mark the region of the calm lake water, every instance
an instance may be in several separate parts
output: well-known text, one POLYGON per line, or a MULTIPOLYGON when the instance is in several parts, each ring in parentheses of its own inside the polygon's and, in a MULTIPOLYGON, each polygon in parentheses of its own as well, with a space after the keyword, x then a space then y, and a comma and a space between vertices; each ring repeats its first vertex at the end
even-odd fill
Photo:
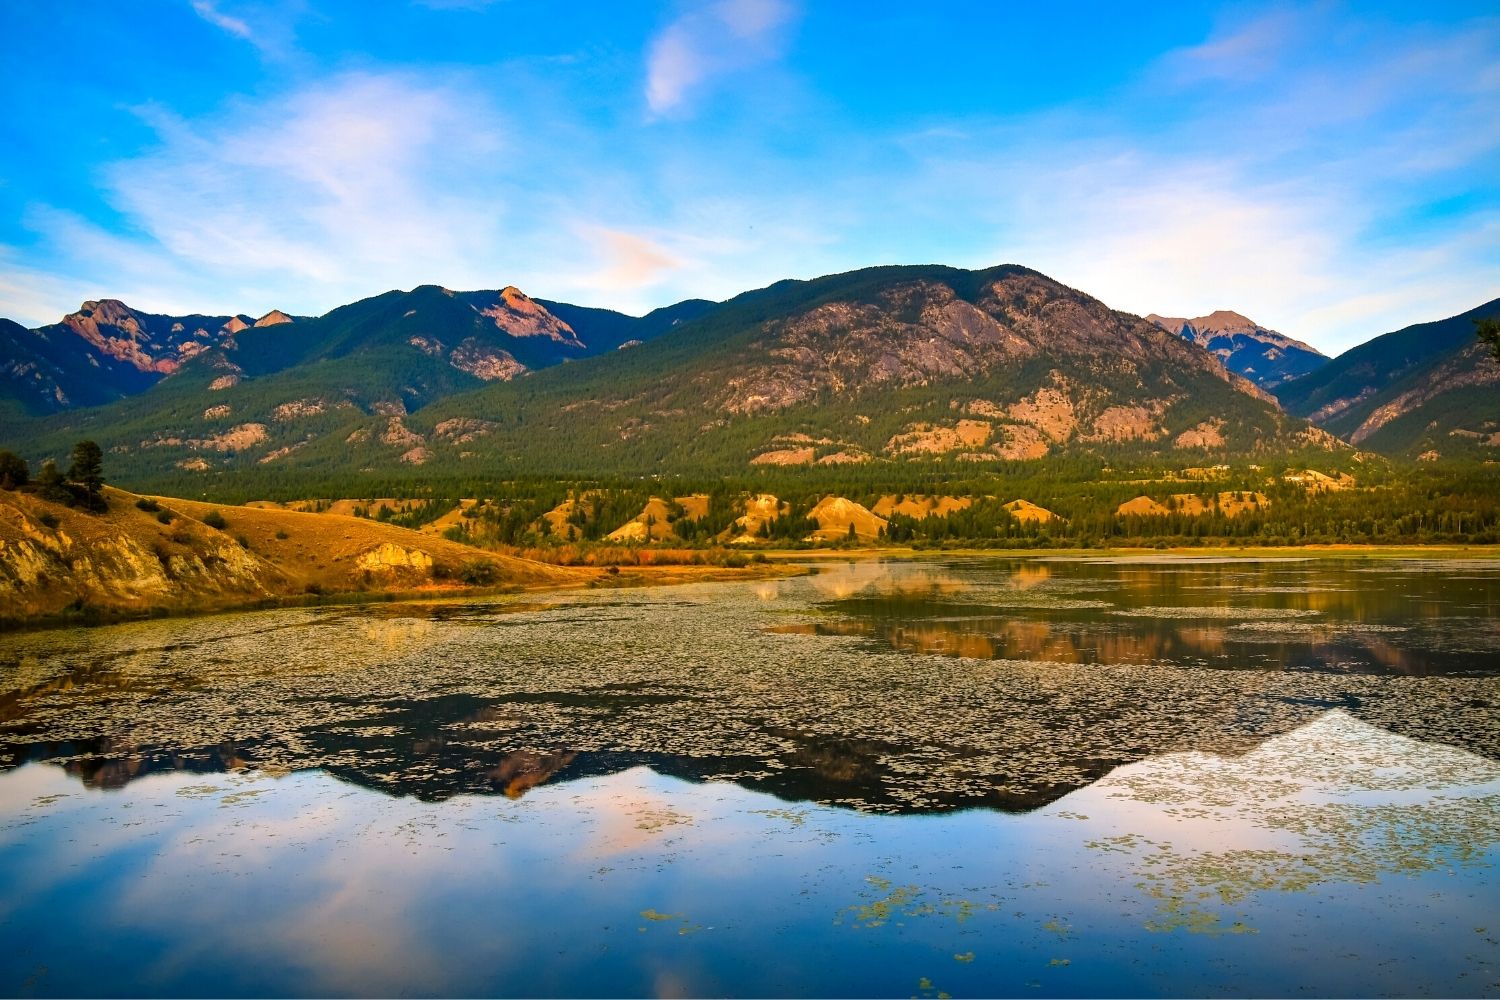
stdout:
POLYGON ((788 580, 576 592, 512 600, 304 609, 0 636, 0 995, 482 994, 487 995, 1500 995, 1500 560, 975 559, 827 562, 812 576, 788 580))

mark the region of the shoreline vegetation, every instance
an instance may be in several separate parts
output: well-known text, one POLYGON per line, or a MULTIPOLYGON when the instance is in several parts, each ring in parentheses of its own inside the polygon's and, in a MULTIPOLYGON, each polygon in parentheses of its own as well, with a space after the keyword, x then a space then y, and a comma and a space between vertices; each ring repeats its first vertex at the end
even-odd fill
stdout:
POLYGON ((785 579, 819 571, 796 564, 844 561, 929 559, 937 557, 1048 560, 1192 561, 1210 559, 1241 559, 1247 561, 1293 558, 1348 557, 1399 559, 1500 559, 1500 546, 1476 546, 1435 543, 1427 545, 1329 545, 1217 547, 1178 546, 1165 549, 1134 547, 1099 549, 1072 547, 1024 550, 974 548, 922 549, 901 546, 766 551, 764 560, 734 567, 709 563, 638 565, 614 574, 606 568, 579 581, 507 586, 436 585, 413 589, 361 590, 313 594, 291 594, 218 605, 111 607, 83 603, 50 613, 26 617, 0 615, 0 634, 49 630, 59 628, 107 626, 154 620, 204 617, 300 608, 338 608, 380 604, 403 605, 491 599, 524 603, 524 599, 585 588, 628 588, 785 579))
POLYGON ((583 587, 620 587, 782 576, 805 571, 796 564, 833 558, 917 558, 925 555, 1063 558, 1256 557, 1366 554, 1431 558, 1500 557, 1500 502, 1491 477, 1465 471, 1400 470, 1388 465, 1319 469, 1220 466, 1115 472, 1110 481, 1060 474, 935 481, 925 491, 860 480, 814 484, 794 477, 755 485, 715 482, 697 488, 672 478, 608 482, 506 481, 465 499, 403 494, 352 499, 253 500, 239 504, 131 493, 105 484, 100 449, 83 440, 66 474, 47 462, 33 482, 23 460, 0 452, 0 629, 96 624, 143 618, 286 607, 499 596, 583 587))
MULTIPOLYGON (((1004 547, 951 540, 938 544, 905 544, 866 537, 857 511, 839 507, 849 524, 824 542, 739 536, 691 545, 647 538, 654 527, 647 516, 642 539, 558 542, 548 545, 475 547, 430 530, 436 521, 410 527, 391 522, 402 515, 353 501, 308 501, 309 511, 267 503, 236 506, 166 497, 146 497, 103 486, 95 502, 70 506, 21 490, 0 491, 0 631, 34 630, 286 608, 465 600, 516 600, 579 588, 619 588, 781 578, 816 571, 817 562, 945 557, 1159 560, 1349 557, 1451 559, 1500 558, 1500 545, 1441 542, 1419 544, 1317 543, 1275 545, 1195 539, 1108 546, 1056 544, 1040 534, 1004 547), (353 513, 316 508, 342 505, 353 513)), ((472 509, 457 501, 447 514, 472 509)))

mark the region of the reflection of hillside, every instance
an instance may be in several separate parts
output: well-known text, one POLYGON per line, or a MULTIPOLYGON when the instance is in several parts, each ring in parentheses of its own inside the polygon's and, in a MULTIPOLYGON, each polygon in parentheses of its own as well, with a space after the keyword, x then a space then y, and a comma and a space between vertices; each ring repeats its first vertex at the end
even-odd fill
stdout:
POLYGON ((935 597, 960 593, 970 588, 970 584, 944 567, 915 565, 869 560, 862 560, 820 567, 818 572, 806 579, 817 596, 826 599, 841 600, 860 594, 906 595, 935 597))
MULTIPOLYGON (((994 659, 1032 660, 1065 663, 1170 663, 1240 669, 1288 668, 1420 675, 1473 668, 1473 662, 1434 647, 1418 651, 1395 643, 1388 632, 1338 624, 1340 619, 1277 619, 1257 624, 1254 609, 1227 618, 1247 618, 1249 624, 1239 628, 1194 618, 1133 613, 1106 616, 1089 609, 1038 600, 1034 607, 1019 603, 994 609, 971 603, 955 603, 936 593, 926 594, 908 590, 856 595, 828 606, 842 618, 769 629, 775 633, 867 637, 903 653, 994 659)), ((1284 605, 1265 611, 1268 616, 1284 614, 1284 605)), ((1161 601, 1160 592, 1145 596, 1161 601)))
POLYGON ((1256 893, 1311 890, 1325 883, 1371 882, 1389 873, 1411 878, 1422 872, 1485 864, 1484 855, 1500 837, 1500 763, 1459 750, 1399 736, 1335 710, 1298 729, 1271 738, 1239 757, 1193 753, 1164 755, 1124 767, 1069 801, 1069 808, 1086 813, 1106 813, 1122 834, 1097 840, 1091 846, 1129 855, 1144 888, 1159 907, 1151 929, 1230 930, 1223 908, 1234 908, 1256 893))
POLYGON ((1194 661, 1225 655, 1225 629, 1213 628, 1132 632, 1089 628, 1081 624, 976 616, 893 622, 850 620, 773 626, 770 631, 783 634, 868 637, 880 639, 896 650, 910 654, 954 656, 981 659, 1032 660, 1061 663, 1151 663, 1167 661, 1194 661))
POLYGON ((491 782, 509 798, 519 798, 529 789, 545 782, 574 762, 578 754, 571 752, 540 754, 528 751, 520 751, 506 755, 499 764, 489 770, 488 775, 491 782))

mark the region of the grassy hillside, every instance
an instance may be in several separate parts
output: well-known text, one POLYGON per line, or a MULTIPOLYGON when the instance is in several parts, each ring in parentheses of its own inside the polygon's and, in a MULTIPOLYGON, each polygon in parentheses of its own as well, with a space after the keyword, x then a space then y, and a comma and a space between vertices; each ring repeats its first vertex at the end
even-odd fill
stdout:
POLYGON ((106 487, 107 510, 96 513, 51 502, 22 491, 0 491, 0 624, 53 616, 120 616, 212 609, 300 599, 384 591, 453 592, 471 587, 564 585, 583 582, 588 572, 549 566, 473 548, 395 526, 353 517, 227 506, 169 498, 148 498, 106 487))

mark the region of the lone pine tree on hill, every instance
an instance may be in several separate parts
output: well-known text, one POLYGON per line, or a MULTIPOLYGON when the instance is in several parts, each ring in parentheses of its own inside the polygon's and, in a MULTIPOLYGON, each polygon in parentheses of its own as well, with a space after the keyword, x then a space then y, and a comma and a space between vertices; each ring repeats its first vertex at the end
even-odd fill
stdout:
POLYGON ((103 455, 100 446, 91 440, 78 441, 73 448, 70 467, 67 475, 68 479, 83 486, 86 492, 87 504, 90 509, 98 509, 100 505, 100 495, 104 481, 103 474, 103 455))

